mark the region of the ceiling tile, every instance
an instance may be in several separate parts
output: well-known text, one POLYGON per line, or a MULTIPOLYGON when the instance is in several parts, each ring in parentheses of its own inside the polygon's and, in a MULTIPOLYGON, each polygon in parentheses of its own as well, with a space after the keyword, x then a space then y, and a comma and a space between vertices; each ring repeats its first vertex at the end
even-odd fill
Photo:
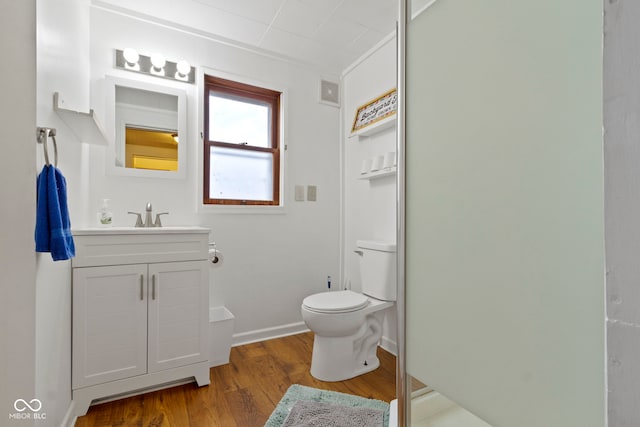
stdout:
POLYGON ((342 61, 333 49, 327 47, 313 40, 280 30, 276 28, 272 28, 267 33, 260 46, 265 49, 274 51, 287 56, 301 60, 308 63, 317 64, 338 71, 343 69, 342 61))
POLYGON ((336 47, 342 47, 350 44, 362 36, 368 29, 360 24, 353 22, 346 22, 341 19, 331 19, 321 26, 318 30, 314 38, 320 42, 329 44, 336 47))
POLYGON ((260 47, 293 57, 307 56, 306 50, 307 51, 312 42, 310 39, 288 32, 275 28, 271 28, 266 34, 261 43, 260 47))
POLYGON ((267 30, 269 25, 240 16, 201 5, 186 11, 184 10, 179 12, 173 11, 164 19, 172 19, 180 24, 194 28, 207 33, 221 36, 225 38, 253 45, 257 44, 267 30))
POLYGON ((252 20, 267 24, 271 23, 281 7, 288 0, 235 0, 231 1, 227 0, 192 0, 193 2, 202 4, 220 10, 252 20))
POLYGON ((353 59, 354 60, 358 58, 386 37, 388 34, 379 33, 375 30, 368 30, 358 38, 345 47, 356 55, 353 59))
POLYGON ((303 3, 297 0, 291 0, 286 2, 273 22, 272 26, 284 31, 310 38, 326 18, 330 15, 331 11, 322 10, 322 8, 317 8, 312 5, 303 3))
POLYGON ((397 0, 344 0, 336 10, 335 16, 344 20, 350 20, 372 29, 376 30, 382 33, 390 32, 395 26, 398 10, 398 4, 397 0))

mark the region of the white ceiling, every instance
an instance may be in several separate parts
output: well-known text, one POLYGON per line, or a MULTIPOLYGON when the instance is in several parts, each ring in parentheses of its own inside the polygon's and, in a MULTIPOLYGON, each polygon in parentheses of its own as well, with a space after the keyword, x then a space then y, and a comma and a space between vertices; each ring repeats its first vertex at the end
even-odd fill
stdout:
POLYGON ((305 62, 319 65, 338 74, 368 50, 395 30, 398 5, 398 0, 179 0, 94 0, 93 4, 131 14, 190 28, 198 32, 256 47, 305 62))

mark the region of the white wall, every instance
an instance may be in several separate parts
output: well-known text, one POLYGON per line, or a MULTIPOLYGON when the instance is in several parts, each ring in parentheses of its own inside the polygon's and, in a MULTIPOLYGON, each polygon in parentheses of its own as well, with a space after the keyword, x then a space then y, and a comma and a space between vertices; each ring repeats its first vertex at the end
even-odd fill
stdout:
POLYGON ((0 210, 0 343, 0 415, 3 425, 33 426, 33 420, 12 420, 8 416, 17 412, 13 405, 16 399, 30 400, 36 397, 35 380, 35 261, 33 236, 35 220, 35 175, 34 159, 36 147, 35 138, 35 110, 36 52, 35 48, 36 26, 36 0, 15 1, 3 0, 0 4, 0 49, 3 53, 3 63, 12 65, 0 69, 0 79, 3 95, 0 101, 0 123, 2 128, 3 166, 0 170, 0 175, 3 183, 0 187, 2 206, 0 210))
POLYGON ((638 241, 640 237, 640 223, 638 215, 640 211, 640 152, 638 148, 638 137, 640 133, 640 102, 638 96, 640 84, 637 63, 640 48, 636 42, 640 34, 637 23, 640 18, 640 5, 636 2, 604 2, 605 11, 604 46, 604 115, 605 137, 605 217, 606 221, 608 373, 608 396, 609 426, 614 427, 628 427, 640 425, 640 342, 640 288, 637 283, 640 272, 638 241))
MULTIPOLYGON (((357 108, 396 87, 396 37, 388 37, 384 42, 378 45, 345 72, 342 79, 343 90, 342 107, 344 167, 344 228, 343 232, 344 276, 342 287, 351 288, 359 292, 361 288, 358 257, 354 252, 357 240, 375 240, 396 242, 396 184, 395 175, 372 180, 361 180, 361 161, 396 150, 396 137, 395 126, 368 137, 351 136, 351 130, 357 108)), ((383 331, 384 347, 395 352, 396 337, 395 308, 386 318, 383 331)))
POLYGON ((326 289, 326 277, 339 278, 340 176, 337 168, 340 156, 339 109, 318 103, 320 72, 305 66, 216 42, 212 39, 125 16, 94 6, 91 13, 91 66, 92 106, 100 116, 104 116, 104 76, 111 75, 132 79, 144 79, 157 85, 171 85, 185 89, 188 95, 188 168, 185 180, 137 178, 107 175, 105 171, 106 149, 92 145, 89 165, 83 171, 90 186, 89 209, 74 212, 92 225, 100 199, 109 197, 114 214, 114 225, 133 225, 134 217, 126 215, 126 211, 142 211, 147 202, 152 202, 155 211, 169 211, 170 215, 162 218, 165 225, 195 224, 212 228, 212 236, 225 258, 224 264, 211 272, 211 305, 226 305, 235 316, 236 342, 260 338, 263 334, 255 331, 266 328, 279 328, 292 323, 303 329, 299 306, 306 295, 326 289), (199 208, 202 143, 199 139, 200 127, 200 87, 113 69, 114 48, 135 47, 142 55, 160 51, 170 60, 185 59, 200 69, 215 70, 270 87, 280 88, 286 92, 285 130, 287 150, 285 154, 286 166, 284 188, 285 210, 278 214, 229 214, 199 208), (296 184, 318 186, 318 202, 293 202, 293 189, 296 184))
MULTIPOLYGON (((87 144, 80 143, 74 133, 53 109, 53 92, 59 92, 62 106, 68 109, 87 112, 89 108, 89 0, 63 0, 54 2, 43 0, 37 0, 37 125, 55 128, 57 132, 58 152, 59 157, 58 166, 67 180, 68 200, 72 228, 78 225, 81 219, 78 212, 84 209, 88 188, 81 174, 87 151, 87 144)), ((53 262, 49 253, 37 253, 36 258, 37 271, 36 282, 36 391, 47 411, 46 421, 39 421, 39 425, 57 426, 66 421, 71 399, 71 286, 70 261, 53 262)), ((44 164, 43 148, 38 145, 36 155, 31 159, 39 172, 44 164)), ((52 144, 49 140, 50 161, 54 161, 52 144)))

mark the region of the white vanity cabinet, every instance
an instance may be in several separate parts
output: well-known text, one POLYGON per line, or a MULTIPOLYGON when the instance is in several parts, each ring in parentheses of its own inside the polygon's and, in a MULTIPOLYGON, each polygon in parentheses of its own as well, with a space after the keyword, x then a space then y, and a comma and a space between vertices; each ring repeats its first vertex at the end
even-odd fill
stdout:
POLYGON ((92 401, 156 387, 173 382, 194 378, 200 386, 209 384, 208 341, 208 228, 167 228, 153 229, 119 228, 75 230, 76 257, 72 261, 73 275, 72 388, 76 415, 84 415, 92 401))

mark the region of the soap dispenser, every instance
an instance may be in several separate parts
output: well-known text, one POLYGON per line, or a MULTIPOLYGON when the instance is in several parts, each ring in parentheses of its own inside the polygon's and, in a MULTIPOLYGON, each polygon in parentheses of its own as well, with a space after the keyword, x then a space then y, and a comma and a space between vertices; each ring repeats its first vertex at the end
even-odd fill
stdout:
POLYGON ((98 222, 101 226, 106 227, 111 226, 112 224, 113 215, 108 205, 109 203, 109 199, 103 199, 102 205, 97 214, 98 222))

